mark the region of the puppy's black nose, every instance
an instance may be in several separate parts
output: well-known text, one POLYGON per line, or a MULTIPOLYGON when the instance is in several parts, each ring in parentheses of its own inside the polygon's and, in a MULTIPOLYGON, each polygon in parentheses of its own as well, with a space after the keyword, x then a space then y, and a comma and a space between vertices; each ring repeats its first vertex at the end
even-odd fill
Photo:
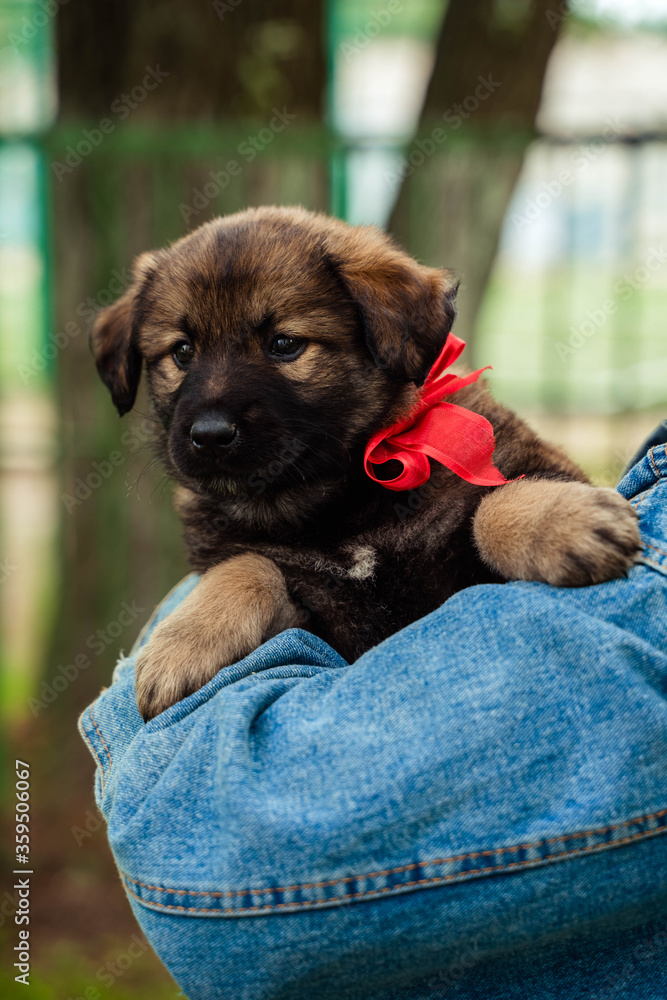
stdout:
POLYGON ((221 453, 231 445, 237 436, 237 426, 228 415, 222 412, 210 412, 197 417, 190 430, 190 439, 193 446, 198 450, 204 450, 214 453, 221 453))

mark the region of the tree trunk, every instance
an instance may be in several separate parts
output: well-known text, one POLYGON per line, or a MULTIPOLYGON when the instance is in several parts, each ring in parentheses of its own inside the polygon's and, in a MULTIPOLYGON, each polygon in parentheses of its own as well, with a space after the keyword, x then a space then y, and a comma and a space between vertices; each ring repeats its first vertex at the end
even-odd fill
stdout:
POLYGON ((435 137, 435 155, 422 155, 429 143, 411 146, 406 153, 408 165, 389 227, 410 252, 429 263, 451 268, 461 279, 457 333, 469 342, 473 340, 475 322, 497 249, 503 219, 532 136, 548 60, 556 40, 562 18, 547 18, 553 11, 553 0, 450 0, 437 44, 435 65, 426 94, 418 132, 421 139, 433 138, 433 129, 438 127, 445 138, 435 137))
POLYGON ((62 6, 57 17, 61 119, 71 123, 71 139, 56 131, 49 139, 53 159, 64 163, 67 145, 86 147, 83 129, 99 131, 100 119, 110 118, 115 128, 60 177, 51 169, 54 312, 52 332, 62 332, 55 367, 61 442, 57 510, 60 526, 55 623, 43 680, 61 682, 60 664, 74 677, 63 694, 43 707, 20 748, 32 748, 39 830, 35 844, 44 886, 34 914, 38 940, 71 936, 88 955, 93 968, 100 964, 101 942, 108 932, 125 942, 136 929, 121 894, 101 829, 81 850, 73 832, 92 817, 92 760, 75 728, 74 719, 108 682, 118 652, 128 650, 153 607, 186 571, 180 528, 161 471, 150 469, 152 433, 144 387, 134 411, 120 421, 96 373, 88 345, 91 312, 119 295, 135 254, 176 239, 212 215, 267 201, 303 201, 308 207, 324 209, 327 201, 326 162, 292 149, 289 129, 250 162, 238 155, 239 130, 231 119, 254 118, 259 130, 268 125, 276 106, 296 115, 296 127, 319 118, 325 83, 321 0, 249 0, 213 3, 208 0, 79 0, 62 6), (244 168, 189 222, 178 209, 234 156, 244 168), (132 90, 141 87, 148 67, 170 75, 141 99, 132 90), (181 137, 166 150, 153 143, 151 130, 171 138, 173 122, 181 137), (116 101, 132 111, 121 116, 116 101))
POLYGON ((140 86, 149 66, 170 74, 135 111, 138 117, 194 119, 263 116, 275 106, 288 106, 291 113, 318 118, 321 112, 326 72, 323 38, 323 3, 319 0, 119 0, 90 0, 61 7, 58 17, 58 57, 62 115, 69 117, 100 117, 109 115, 113 102, 140 86))
MULTIPOLYGON (((119 295, 135 254, 174 240, 211 216, 265 201, 296 200, 289 192, 298 184, 302 200, 311 207, 324 208, 326 174, 299 157, 273 156, 273 148, 290 141, 289 129, 249 164, 238 153, 232 122, 245 115, 261 129, 269 123, 275 106, 296 115, 295 124, 318 119, 325 86, 322 0, 108 0, 62 5, 57 20, 61 118, 73 122, 71 145, 78 149, 87 140, 79 125, 92 132, 106 116, 114 127, 77 166, 52 177, 56 330, 74 322, 81 334, 71 338, 56 360, 60 416, 65 447, 61 469, 61 493, 72 497, 77 483, 96 482, 94 463, 105 462, 113 451, 123 456, 106 481, 81 502, 71 501, 67 513, 62 506, 62 585, 53 654, 56 662, 116 615, 123 601, 134 599, 148 612, 184 569, 179 527, 157 469, 133 485, 151 459, 151 432, 141 412, 149 406, 142 394, 134 413, 120 422, 96 374, 87 342, 92 310, 119 295), (186 218, 180 210, 234 156, 244 169, 198 213, 186 218), (168 153, 152 147, 148 127, 162 123, 163 132, 173 123, 183 131, 179 147, 168 153), (216 121, 203 152, 187 126, 216 121), (169 76, 140 94, 148 68, 169 76), (123 147, 126 135, 140 131, 133 147, 123 147)), ((120 643, 114 643, 96 662, 76 691, 97 687, 120 643)), ((65 164, 68 139, 56 133, 53 140, 54 161, 65 164)))

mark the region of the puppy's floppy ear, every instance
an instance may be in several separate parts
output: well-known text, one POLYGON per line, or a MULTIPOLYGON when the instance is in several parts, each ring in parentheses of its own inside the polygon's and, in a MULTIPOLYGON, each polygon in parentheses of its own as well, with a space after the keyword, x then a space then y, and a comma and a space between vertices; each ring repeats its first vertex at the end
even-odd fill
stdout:
POLYGON ((336 230, 332 248, 339 271, 350 294, 360 307, 365 325, 366 343, 378 366, 400 380, 421 385, 444 345, 456 315, 455 300, 458 285, 447 271, 421 265, 397 248, 386 234, 374 227, 345 228, 336 230))
POLYGON ((153 253, 145 253, 137 258, 133 266, 133 278, 130 286, 118 300, 98 313, 92 330, 91 345, 100 377, 110 391, 113 402, 122 417, 134 404, 139 383, 141 368, 141 356, 137 347, 135 331, 137 299, 141 290, 153 272, 159 256, 153 253))

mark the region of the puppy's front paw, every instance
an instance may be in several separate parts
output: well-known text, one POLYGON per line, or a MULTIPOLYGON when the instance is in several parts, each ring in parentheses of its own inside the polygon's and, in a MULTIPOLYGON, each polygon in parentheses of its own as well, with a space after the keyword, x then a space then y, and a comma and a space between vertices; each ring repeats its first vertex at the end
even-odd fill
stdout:
POLYGON ((156 627, 137 657, 136 670, 136 689, 139 711, 146 722, 203 686, 221 669, 245 657, 270 637, 302 622, 303 612, 291 602, 282 573, 272 561, 260 555, 248 553, 233 557, 207 571, 178 609, 156 627))
POLYGON ((141 716, 147 721, 202 687, 223 667, 250 653, 252 649, 241 650, 238 646, 226 648, 224 643, 212 641, 216 636, 206 637, 201 630, 193 629, 192 622, 175 613, 156 627, 149 640, 138 655, 135 668, 137 703, 141 716))
POLYGON ((551 511, 546 528, 548 534, 545 554, 547 558, 544 574, 546 581, 557 586, 576 587, 599 583, 619 577, 629 570, 642 551, 637 515, 632 506, 613 489, 588 487, 581 484, 562 484, 567 487, 551 511))
POLYGON ((484 560, 509 579, 537 580, 561 587, 575 587, 600 583, 623 575, 637 559, 642 549, 637 516, 631 505, 612 489, 591 487, 584 484, 523 480, 498 489, 484 499, 477 512, 474 525, 475 540, 484 560))

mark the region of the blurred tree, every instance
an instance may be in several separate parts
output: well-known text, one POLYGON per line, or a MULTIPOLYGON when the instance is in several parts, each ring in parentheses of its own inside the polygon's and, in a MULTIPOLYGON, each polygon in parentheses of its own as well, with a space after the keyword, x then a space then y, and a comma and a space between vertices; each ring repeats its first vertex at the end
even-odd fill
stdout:
POLYGON ((113 102, 141 81, 150 65, 170 74, 166 83, 151 94, 151 99, 138 115, 187 119, 263 115, 275 105, 288 104, 292 113, 319 117, 325 82, 322 0, 95 0, 87 3, 62 6, 58 16, 58 56, 61 109, 64 116, 106 116, 113 102))
POLYGON ((475 322, 497 249, 503 219, 533 133, 548 61, 564 17, 549 17, 559 6, 556 0, 449 0, 437 44, 435 63, 423 105, 419 127, 422 149, 415 145, 406 151, 405 176, 391 219, 390 228, 409 251, 429 263, 452 267, 462 280, 456 333, 471 341, 475 322), (440 128, 446 137, 434 142, 435 155, 424 154, 434 128, 440 128), (410 153, 416 150, 415 165, 411 170, 410 153))
MULTIPOLYGON (((155 478, 142 481, 140 506, 134 484, 151 456, 150 434, 140 430, 136 455, 121 439, 134 415, 120 423, 95 373, 86 342, 93 310, 116 296, 128 279, 126 269, 138 252, 174 239, 213 213, 269 200, 280 200, 286 175, 300 179, 299 164, 282 160, 280 167, 262 157, 222 191, 220 200, 209 199, 202 215, 189 222, 179 212, 179 203, 192 202, 194 191, 210 183, 210 172, 238 154, 233 124, 246 117, 266 125, 274 107, 287 107, 297 121, 319 120, 325 85, 322 0, 99 0, 62 5, 57 18, 60 124, 53 137, 53 192, 56 329, 75 321, 84 335, 70 339, 57 364, 64 449, 61 471, 63 496, 71 496, 76 483, 85 483, 99 461, 120 447, 124 461, 103 489, 69 503, 62 530, 63 585, 57 617, 54 656, 61 657, 108 618, 128 593, 149 607, 162 594, 169 575, 183 570, 179 527, 165 512, 170 502, 158 492, 150 504, 155 478), (186 126, 179 154, 153 149, 148 128, 152 122, 186 126), (218 122, 217 152, 200 154, 186 129, 190 123, 218 122), (104 147, 85 153, 91 129, 99 133, 104 147), (122 143, 128 130, 137 136, 137 146, 124 153, 122 143), (97 127, 104 117, 111 122, 112 138, 106 139, 97 127), (148 71, 154 71, 149 93, 142 89, 148 71), (118 560, 118 547, 127 548, 127 558, 118 560)), ((307 203, 310 190, 302 184, 301 196, 307 203)))
POLYGON ((325 84, 321 0, 84 0, 60 6, 57 20, 60 120, 49 140, 54 159, 50 167, 55 311, 52 332, 60 331, 55 369, 60 423, 58 588, 50 652, 32 707, 32 726, 20 743, 31 751, 39 810, 39 833, 35 836, 43 887, 33 918, 41 931, 58 924, 57 932, 78 940, 99 966, 100 936, 111 930, 125 940, 136 930, 117 884, 102 831, 82 849, 72 831, 83 826, 91 806, 92 761, 75 728, 74 719, 108 681, 119 650, 127 651, 154 606, 186 571, 180 528, 161 471, 155 471, 151 458, 154 433, 142 389, 135 411, 120 421, 96 373, 87 343, 92 313, 118 296, 129 281, 129 267, 135 254, 174 239, 213 214, 267 201, 296 200, 322 208, 326 198, 326 163, 314 180, 311 162, 303 157, 258 157, 251 163, 240 155, 238 118, 254 119, 259 131, 270 122, 273 108, 286 106, 299 122, 319 119, 325 84), (234 156, 243 162, 243 172, 206 201, 201 215, 188 224, 180 209, 234 156), (141 101, 131 95, 151 70, 169 75, 141 101), (114 135, 91 144, 102 118, 112 119, 114 135), (62 673, 71 679, 62 695, 53 695, 53 677, 62 691, 62 673), (130 120, 117 103, 132 110, 130 120), (111 905, 99 906, 108 893, 111 905))

